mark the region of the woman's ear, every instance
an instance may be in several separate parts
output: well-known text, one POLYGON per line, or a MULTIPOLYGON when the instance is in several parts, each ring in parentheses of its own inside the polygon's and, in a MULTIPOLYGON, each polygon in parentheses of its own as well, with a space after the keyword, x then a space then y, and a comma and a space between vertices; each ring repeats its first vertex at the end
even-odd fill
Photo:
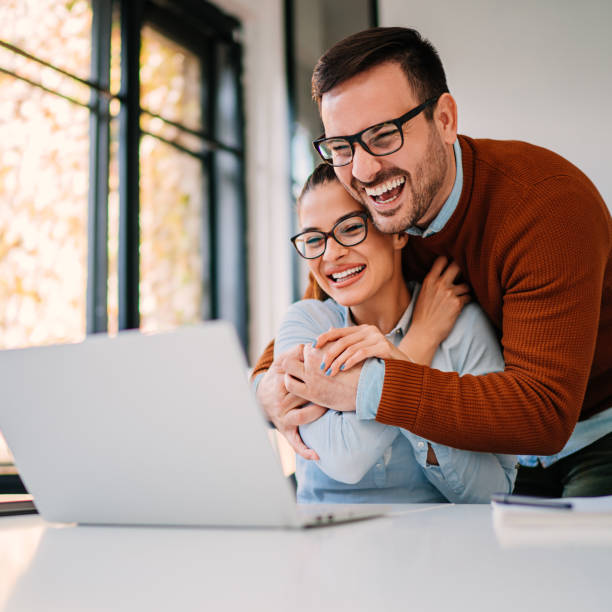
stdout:
POLYGON ((395 250, 400 250, 404 248, 408 242, 409 234, 405 232, 400 232, 396 234, 393 234, 393 245, 395 250))

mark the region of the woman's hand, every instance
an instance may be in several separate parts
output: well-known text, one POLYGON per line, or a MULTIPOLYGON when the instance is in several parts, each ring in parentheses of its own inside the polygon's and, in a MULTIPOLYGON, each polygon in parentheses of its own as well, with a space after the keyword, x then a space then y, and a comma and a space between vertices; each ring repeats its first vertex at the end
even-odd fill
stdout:
POLYGON ((322 362, 321 367, 327 375, 333 376, 340 371, 345 371, 371 357, 376 357, 384 359, 402 359, 407 360, 406 356, 385 337, 375 325, 361 325, 342 328, 333 328, 322 334, 317 338, 316 349, 329 345, 322 362))
POLYGON ((470 301, 469 287, 466 283, 454 284, 460 272, 459 266, 452 261, 447 267, 448 260, 444 257, 438 257, 424 280, 414 308, 411 325, 406 335, 399 344, 399 349, 414 362, 429 366, 440 343, 448 336, 464 306, 470 301))

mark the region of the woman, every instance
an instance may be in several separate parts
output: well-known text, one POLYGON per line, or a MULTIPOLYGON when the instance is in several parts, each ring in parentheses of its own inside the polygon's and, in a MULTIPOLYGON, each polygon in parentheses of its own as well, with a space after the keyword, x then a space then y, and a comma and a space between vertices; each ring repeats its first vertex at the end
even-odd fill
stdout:
MULTIPOLYGON (((329 376, 372 357, 412 360, 438 369, 466 374, 482 374, 503 369, 503 362, 495 336, 486 318, 478 306, 469 303, 459 314, 445 312, 445 304, 466 302, 465 285, 455 289, 449 299, 432 292, 415 307, 419 284, 405 282, 401 271, 401 250, 408 240, 407 234, 385 235, 376 230, 359 203, 352 199, 337 180, 331 166, 320 165, 309 178, 298 201, 298 214, 302 231, 291 239, 299 254, 305 258, 320 290, 320 300, 303 300, 291 306, 276 337, 275 352, 280 354, 299 344, 329 345, 321 366, 329 376)), ((320 419, 300 428, 301 437, 321 458, 315 462, 297 457, 296 475, 299 502, 381 503, 438 502, 488 502, 492 492, 511 492, 515 476, 515 456, 463 451, 428 442, 406 430, 358 418, 355 413, 328 410, 320 419)), ((431 275, 439 277, 443 264, 437 261, 431 275)), ((458 274, 456 266, 450 266, 441 276, 458 274)), ((368 394, 371 390, 358 388, 358 394, 368 394)))

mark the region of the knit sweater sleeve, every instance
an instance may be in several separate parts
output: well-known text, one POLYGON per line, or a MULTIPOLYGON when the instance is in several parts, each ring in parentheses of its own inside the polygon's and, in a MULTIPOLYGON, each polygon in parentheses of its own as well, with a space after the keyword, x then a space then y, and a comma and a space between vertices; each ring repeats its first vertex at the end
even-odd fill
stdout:
POLYGON ((511 203, 487 260, 480 265, 493 267, 501 288, 501 339, 505 365, 504 372, 475 376, 438 371, 404 361, 386 360, 383 390, 375 420, 404 428, 432 441, 462 449, 500 453, 549 455, 561 451, 578 419, 595 351, 606 267, 610 257, 612 234, 610 215, 600 198, 576 177, 555 176, 528 188, 511 203))

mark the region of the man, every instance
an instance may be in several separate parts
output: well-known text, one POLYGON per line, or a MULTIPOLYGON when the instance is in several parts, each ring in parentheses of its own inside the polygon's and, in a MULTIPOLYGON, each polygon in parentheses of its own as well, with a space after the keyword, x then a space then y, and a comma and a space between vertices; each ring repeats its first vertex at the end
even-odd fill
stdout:
POLYGON ((612 494, 612 219, 597 189, 576 167, 552 152, 525 143, 472 139, 457 135, 457 112, 436 50, 413 29, 377 28, 349 36, 324 54, 313 71, 313 91, 325 129, 325 137, 314 142, 324 160, 332 164, 342 185, 368 209, 376 226, 384 232, 408 231, 411 235, 404 257, 410 273, 419 280, 439 254, 456 261, 485 312, 499 331, 506 367, 503 373, 461 377, 405 362, 368 360, 362 366, 329 378, 319 369, 322 349, 307 348, 284 355, 273 363, 269 346, 255 368, 255 376, 267 370, 258 382, 257 394, 268 416, 302 456, 316 458, 300 441, 296 426, 319 417, 322 409, 356 410, 358 417, 402 427, 428 439, 461 449, 523 455, 516 491, 551 496, 612 494))

